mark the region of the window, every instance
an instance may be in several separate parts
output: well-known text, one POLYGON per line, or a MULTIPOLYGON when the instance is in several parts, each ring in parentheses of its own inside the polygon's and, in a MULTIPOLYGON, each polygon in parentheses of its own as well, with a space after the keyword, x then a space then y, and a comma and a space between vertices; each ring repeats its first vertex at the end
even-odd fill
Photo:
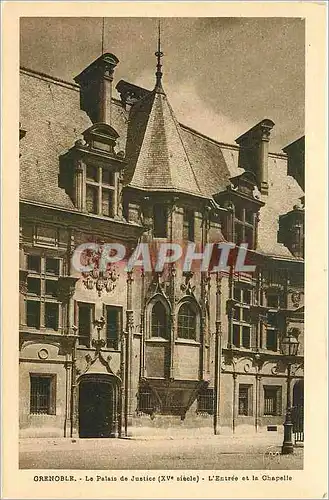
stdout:
POLYGON ((252 387, 251 385, 239 384, 239 391, 238 410, 238 414, 242 416, 251 416, 252 414, 252 387))
POLYGON ((55 375, 48 375, 30 374, 30 414, 56 414, 55 405, 55 397, 56 379, 55 375))
POLYGON ((114 201, 115 183, 115 173, 110 171, 105 168, 90 166, 89 164, 86 171, 86 209, 88 213, 110 217, 114 217, 115 211, 114 201))
POLYGON ((51 275, 59 275, 59 260, 54 258, 46 258, 45 265, 46 270, 46 274, 51 275))
POLYGON ((196 324, 196 315, 195 311, 189 303, 184 303, 180 308, 178 314, 178 337, 184 339, 197 340, 196 335, 197 331, 196 324))
POLYGON ((27 255, 27 268, 28 272, 27 283, 26 314, 26 323, 28 327, 40 329, 40 327, 57 331, 59 328, 59 304, 57 298, 58 278, 60 274, 60 259, 35 255, 27 255))
POLYGON ((98 170, 96 167, 92 166, 87 166, 86 170, 86 174, 87 180, 92 180, 90 181, 98 182, 98 170))
POLYGON ((155 238, 167 238, 167 208, 164 206, 159 204, 155 204, 153 208, 153 225, 154 223, 153 230, 154 230, 153 234, 155 238))
POLYGON ((112 191, 106 189, 102 189, 102 215, 109 217, 113 217, 113 195, 112 191))
POLYGON ((58 330, 58 316, 59 318, 58 309, 59 305, 56 303, 46 302, 45 305, 45 327, 50 329, 57 330, 58 330))
POLYGON ((251 346, 251 326, 250 309, 250 305, 252 301, 252 291, 244 286, 238 285, 234 285, 233 295, 234 299, 239 303, 235 305, 233 312, 233 337, 232 342, 235 347, 243 347, 249 349, 251 346))
POLYGON ((155 409, 155 400, 153 395, 151 391, 146 389, 140 389, 138 396, 138 411, 142 413, 150 414, 154 413, 155 409))
POLYGON ((40 303, 39 301, 35 301, 27 300, 26 306, 27 310, 27 326, 30 327, 39 329, 40 327, 40 303))
POLYGON ((78 341, 80 346, 90 347, 91 333, 92 329, 93 313, 94 305, 87 303, 78 303, 78 341))
POLYGON ((107 184, 113 186, 114 186, 115 182, 115 179, 114 172, 109 171, 103 168, 102 171, 102 180, 103 184, 107 184))
POLYGON ((90 213, 97 214, 98 212, 98 189, 93 186, 87 186, 86 191, 86 204, 87 212, 90 213))
POLYGON ((194 240, 194 211, 190 209, 186 209, 184 210, 183 221, 183 240, 185 241, 189 241, 193 242, 194 240))
POLYGON ((40 273, 41 269, 41 259, 39 256, 33 255, 27 255, 27 268, 29 272, 33 272, 40 273))
POLYGON ((152 309, 151 326, 151 331, 152 337, 156 337, 161 338, 168 339, 169 334, 168 321, 167 312, 165 307, 162 303, 158 301, 154 305, 152 309))
POLYGON ((214 413, 214 404, 215 400, 214 398, 215 394, 214 389, 206 389, 204 390, 198 394, 197 401, 197 413, 213 415, 214 413))
POLYGON ((266 341, 266 349, 274 351, 278 351, 278 335, 277 318, 277 314, 268 312, 267 315, 266 341))
POLYGON ((282 415, 282 390, 281 386, 264 386, 264 415, 273 416, 282 415))
POLYGON ((280 298, 279 294, 275 293, 267 293, 267 307, 275 309, 278 309, 280 305, 280 298))
POLYGON ((255 245, 254 240, 254 236, 255 232, 254 229, 255 223, 254 218, 254 212, 251 210, 238 205, 235 206, 234 231, 235 237, 234 241, 238 246, 242 243, 247 243, 249 248, 253 249, 255 245))
POLYGON ((27 280, 27 290, 29 294, 38 295, 42 294, 41 293, 41 281, 39 280, 41 279, 28 277, 27 280))
POLYGON ((106 348, 118 349, 118 343, 122 327, 122 310, 120 307, 106 306, 106 348))

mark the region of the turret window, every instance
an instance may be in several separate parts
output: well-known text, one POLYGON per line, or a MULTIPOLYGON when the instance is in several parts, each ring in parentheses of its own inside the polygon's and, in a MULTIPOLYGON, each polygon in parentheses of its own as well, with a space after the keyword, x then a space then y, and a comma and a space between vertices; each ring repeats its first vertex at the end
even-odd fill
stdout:
POLYGON ((153 229, 154 237, 157 238, 167 238, 167 208, 164 206, 160 204, 155 204, 153 210, 153 225, 154 223, 153 229))
POLYGON ((186 209, 184 210, 183 221, 183 240, 185 241, 189 241, 193 242, 194 240, 194 228, 195 220, 194 211, 190 209, 186 209))

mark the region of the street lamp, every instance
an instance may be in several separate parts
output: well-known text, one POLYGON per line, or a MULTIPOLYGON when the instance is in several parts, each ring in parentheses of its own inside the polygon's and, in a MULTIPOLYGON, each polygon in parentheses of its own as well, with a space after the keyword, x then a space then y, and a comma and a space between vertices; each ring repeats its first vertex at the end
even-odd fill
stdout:
POLYGON ((294 328, 287 336, 282 339, 281 344, 281 351, 283 355, 285 355, 287 362, 287 402, 285 419, 284 426, 284 439, 281 452, 284 454, 292 454, 294 450, 292 439, 292 429, 293 425, 291 415, 292 408, 291 407, 291 366, 294 361, 294 357, 298 354, 299 342, 294 328))

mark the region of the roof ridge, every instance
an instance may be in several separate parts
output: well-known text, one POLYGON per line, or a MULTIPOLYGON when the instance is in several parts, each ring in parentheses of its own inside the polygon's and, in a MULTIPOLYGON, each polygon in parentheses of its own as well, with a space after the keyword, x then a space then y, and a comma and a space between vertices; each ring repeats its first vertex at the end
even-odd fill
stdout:
POLYGON ((167 104, 169 108, 172 118, 175 124, 176 129, 181 143, 187 159, 197 186, 200 193, 202 192, 198 181, 193 168, 189 157, 184 143, 181 136, 180 131, 179 123, 176 118, 173 110, 169 101, 169 100, 165 94, 165 98, 167 99, 167 104))
POLYGON ((20 66, 20 72, 31 74, 34 76, 42 77, 40 78, 43 79, 51 80, 55 83, 60 84, 64 84, 71 87, 73 89, 78 91, 80 87, 76 84, 45 73, 38 71, 22 66, 20 66))

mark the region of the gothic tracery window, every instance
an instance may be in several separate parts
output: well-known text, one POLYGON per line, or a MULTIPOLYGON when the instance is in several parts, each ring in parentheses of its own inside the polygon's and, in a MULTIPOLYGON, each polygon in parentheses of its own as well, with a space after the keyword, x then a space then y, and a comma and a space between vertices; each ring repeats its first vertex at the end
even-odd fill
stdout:
POLYGON ((188 303, 184 303, 180 308, 178 314, 178 337, 184 339, 197 340, 197 316, 195 311, 193 307, 188 303))
POLYGON ((169 333, 169 325, 167 311, 164 305, 161 301, 157 301, 153 306, 151 316, 151 333, 152 337, 168 339, 169 333))

